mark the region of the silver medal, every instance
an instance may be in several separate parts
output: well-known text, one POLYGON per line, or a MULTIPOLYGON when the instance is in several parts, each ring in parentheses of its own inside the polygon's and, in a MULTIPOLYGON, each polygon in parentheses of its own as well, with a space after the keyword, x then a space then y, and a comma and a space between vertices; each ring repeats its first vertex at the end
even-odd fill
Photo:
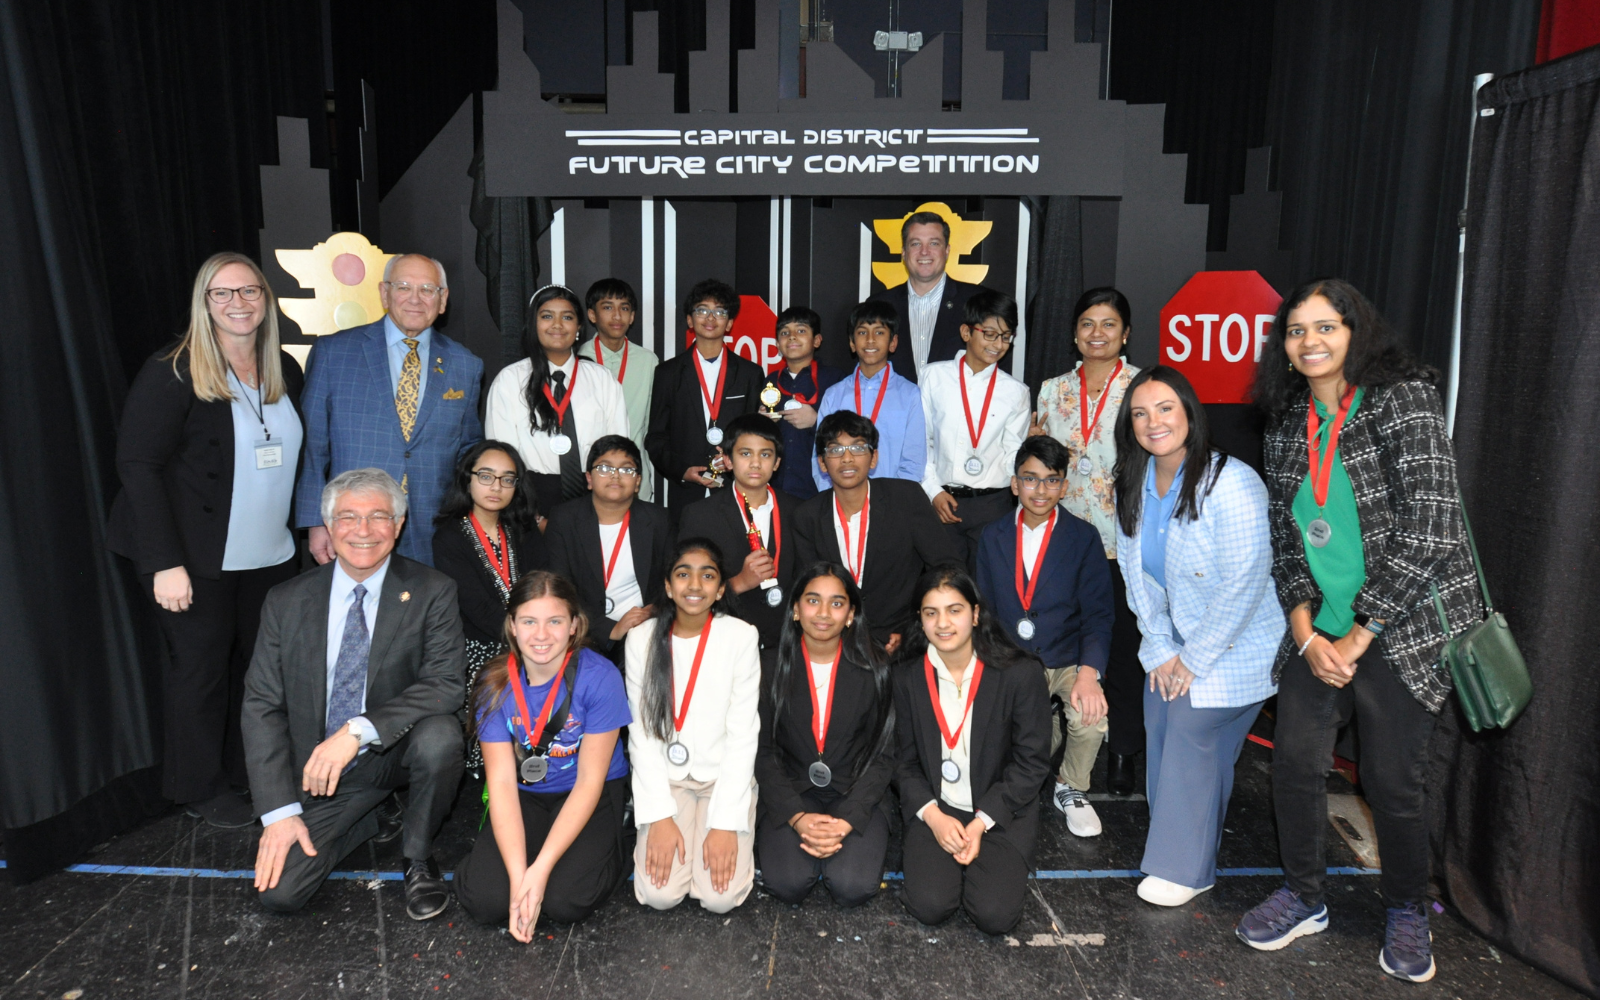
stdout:
POLYGON ((1309 523, 1306 528, 1306 539, 1313 547, 1320 548, 1324 547, 1329 543, 1332 533, 1331 525, 1320 516, 1309 523))
POLYGON ((1094 466, 1090 457, 1084 454, 1078 461, 1076 467, 1079 474, 1083 476, 1088 476, 1092 474, 1094 466))
POLYGON ((948 783, 955 783, 961 778, 961 772, 959 766, 952 760, 946 759, 942 761, 940 769, 941 778, 948 783))
POLYGON ((830 786, 832 779, 832 773, 828 765, 819 760, 810 765, 808 772, 808 777, 812 784, 820 789, 830 786))
POLYGON ((1016 628, 1017 635, 1024 640, 1031 640, 1036 635, 1036 628, 1032 620, 1026 617, 1018 621, 1016 628))
POLYGON ((573 444, 570 438, 564 434, 558 434, 550 438, 549 447, 551 452, 558 456, 562 456, 571 451, 573 444))
POLYGON ((607 617, 611 617, 614 611, 615 605, 614 599, 609 596, 605 598, 604 612, 607 617))
POLYGON ((775 586, 766 590, 766 602, 770 607, 777 608, 783 603, 783 595, 780 588, 775 586))
POLYGON ((544 756, 530 755, 522 761, 519 770, 522 781, 528 784, 535 784, 543 781, 549 770, 548 758, 544 756))
POLYGON ((680 767, 686 765, 689 759, 689 751, 685 745, 675 740, 666 746, 666 756, 670 764, 680 767))
POLYGON ((714 446, 719 445, 724 441, 724 432, 720 427, 713 425, 706 430, 706 439, 708 443, 714 446))
POLYGON ((803 404, 797 399, 791 397, 784 403, 783 408, 785 410, 795 410, 800 409, 803 404))
POLYGON ((964 467, 967 474, 975 476, 980 474, 983 470, 983 463, 981 459, 975 455, 966 460, 964 467))

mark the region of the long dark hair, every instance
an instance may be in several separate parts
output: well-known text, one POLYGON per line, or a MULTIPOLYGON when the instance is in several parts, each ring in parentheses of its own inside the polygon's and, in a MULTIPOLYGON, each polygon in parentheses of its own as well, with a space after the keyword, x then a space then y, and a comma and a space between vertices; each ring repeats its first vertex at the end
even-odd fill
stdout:
POLYGON ((1256 404, 1266 413, 1270 424, 1276 425, 1293 406, 1309 397, 1309 383, 1288 361, 1284 338, 1290 313, 1314 296, 1322 296, 1329 302, 1351 333, 1343 370, 1347 384, 1370 388, 1416 378, 1436 384, 1439 371, 1416 360, 1399 343, 1395 332, 1374 306, 1349 282, 1335 278, 1319 278, 1299 286, 1281 303, 1256 373, 1254 395, 1256 404))
POLYGON ((996 616, 988 613, 987 602, 982 598, 974 581, 963 564, 952 561, 938 564, 926 569, 918 579, 915 588, 917 615, 917 625, 906 632, 901 655, 902 661, 915 665, 925 655, 928 645, 921 623, 920 607, 929 592, 946 587, 957 591, 978 613, 973 632, 974 651, 987 668, 1003 668, 1015 662, 1028 661, 1042 667, 1042 663, 1014 643, 1005 632, 996 616))
MULTIPOLYGON (((579 334, 583 331, 585 314, 581 300, 572 290, 560 285, 551 285, 543 287, 532 297, 526 311, 526 320, 523 342, 524 353, 533 362, 525 392, 532 432, 558 433, 560 428, 560 420, 544 394, 544 388, 548 383, 551 369, 543 346, 538 338, 537 315, 543 305, 553 300, 567 300, 578 318, 579 334)), ((574 358, 578 341, 574 339, 574 358)))
POLYGON ((565 603, 577 629, 568 646, 576 657, 586 643, 589 626, 574 585, 563 576, 541 569, 523 575, 512 586, 503 628, 503 638, 510 650, 489 660, 479 672, 471 700, 472 718, 478 722, 488 713, 497 709, 504 699, 510 679, 508 666, 510 653, 518 652, 515 639, 514 622, 517 609, 528 601, 543 597, 552 597, 565 603))
POLYGON ((1229 456, 1211 440, 1206 412, 1187 378, 1175 368, 1158 364, 1143 370, 1132 379, 1119 408, 1114 428, 1117 458, 1114 470, 1114 488, 1119 526, 1125 535, 1133 536, 1140 521, 1145 482, 1150 455, 1138 442, 1132 426, 1131 408, 1135 389, 1148 382, 1157 381, 1171 387, 1183 407, 1189 427, 1179 497, 1172 516, 1178 521, 1198 519, 1203 498, 1208 496, 1229 456), (1214 467, 1210 463, 1213 454, 1220 456, 1214 467))
POLYGON ((828 561, 818 561, 800 575, 792 589, 789 607, 791 614, 782 631, 770 691, 776 720, 782 720, 792 675, 797 670, 809 678, 809 666, 802 643, 803 629, 794 614, 809 584, 820 577, 831 577, 842 585, 854 616, 853 623, 841 633, 843 660, 872 674, 877 700, 876 736, 861 748, 852 766, 856 773, 863 771, 875 757, 888 753, 893 737, 894 715, 889 668, 871 638, 868 623, 863 613, 861 592, 851 575, 842 565, 828 561))
MULTIPOLYGON (((654 633, 648 653, 639 709, 640 721, 651 736, 661 740, 671 739, 674 725, 673 713, 674 687, 673 681, 672 628, 677 609, 670 590, 671 573, 684 556, 693 551, 702 551, 711 556, 711 563, 716 566, 720 577, 724 554, 716 543, 704 537, 689 537, 679 540, 667 564, 667 575, 660 583, 661 588, 654 602, 654 633)), ((725 589, 723 596, 713 603, 707 621, 708 628, 714 618, 733 613, 725 589)))
POLYGON ((508 536, 524 532, 536 524, 538 515, 534 491, 525 466, 516 448, 510 444, 494 440, 483 440, 470 448, 457 463, 453 474, 446 486, 434 523, 438 525, 466 517, 474 512, 474 504, 471 496, 470 483, 474 470, 484 454, 491 450, 501 451, 511 459, 518 481, 511 500, 500 514, 501 521, 506 527, 508 536))

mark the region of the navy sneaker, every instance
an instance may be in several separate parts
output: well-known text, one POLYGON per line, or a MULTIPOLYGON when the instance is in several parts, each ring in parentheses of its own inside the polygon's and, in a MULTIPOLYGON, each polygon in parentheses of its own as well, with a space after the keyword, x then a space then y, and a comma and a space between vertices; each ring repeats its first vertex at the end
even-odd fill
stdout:
POLYGON ((1241 941, 1253 948, 1264 951, 1275 951, 1283 948, 1297 938, 1326 930, 1328 923, 1328 912, 1325 904, 1313 908, 1303 902, 1297 893, 1284 886, 1275 891, 1267 900, 1243 916, 1236 928, 1236 933, 1241 941))
POLYGON ((1388 909, 1385 944, 1379 955, 1380 968, 1391 976, 1417 983, 1426 982, 1433 978, 1437 969, 1431 954, 1431 935, 1427 913, 1416 903, 1409 903, 1405 907, 1388 909))

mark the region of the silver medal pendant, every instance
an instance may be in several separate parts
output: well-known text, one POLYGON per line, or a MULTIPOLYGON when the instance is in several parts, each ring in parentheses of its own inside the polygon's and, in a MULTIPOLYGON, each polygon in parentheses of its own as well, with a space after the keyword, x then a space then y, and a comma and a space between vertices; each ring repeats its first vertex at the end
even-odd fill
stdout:
POLYGON ((613 614, 615 606, 615 601, 609 595, 605 600, 604 610, 607 617, 611 617, 613 614))
POLYGON ((766 590, 766 602, 769 607, 777 608, 783 603, 783 595, 780 588, 775 586, 766 590))
POLYGON ((531 755, 523 760, 519 768, 520 777, 525 784, 535 784, 543 781, 548 773, 549 767, 547 756, 531 755))
POLYGON ((959 767, 953 760, 947 759, 942 761, 940 768, 940 775, 944 782, 951 783, 957 782, 961 776, 961 771, 959 767))
POLYGON ((1028 617, 1019 620, 1016 627, 1016 631, 1019 638, 1026 641, 1033 639, 1036 633, 1036 628, 1034 622, 1028 617))
POLYGON ((713 425, 706 430, 706 439, 708 443, 714 446, 719 445, 724 441, 724 433, 721 427, 713 425))
POLYGON ((549 447, 551 452, 558 456, 562 456, 571 451, 573 444, 570 438, 564 434, 558 434, 550 438, 549 447))
POLYGON ((1083 476, 1088 476, 1092 474, 1094 466, 1092 460, 1089 456, 1084 455, 1077 461, 1076 468, 1078 473, 1083 476))
POLYGON ((1330 541, 1332 534, 1332 527, 1326 520, 1319 516, 1308 524, 1306 528, 1306 538, 1310 545, 1317 548, 1325 547, 1330 541))
POLYGON ((675 740, 666 746, 666 757, 673 766, 681 767, 687 764, 689 759, 689 749, 683 744, 675 740))
POLYGON ((832 773, 828 765, 819 760, 810 765, 808 772, 808 777, 812 784, 820 789, 830 786, 832 779, 832 773))
POLYGON ((967 474, 975 476, 982 473, 984 466, 982 461, 978 456, 973 456, 966 460, 964 467, 967 474))
POLYGON ((785 410, 799 410, 803 404, 797 399, 791 397, 784 403, 783 408, 785 410))

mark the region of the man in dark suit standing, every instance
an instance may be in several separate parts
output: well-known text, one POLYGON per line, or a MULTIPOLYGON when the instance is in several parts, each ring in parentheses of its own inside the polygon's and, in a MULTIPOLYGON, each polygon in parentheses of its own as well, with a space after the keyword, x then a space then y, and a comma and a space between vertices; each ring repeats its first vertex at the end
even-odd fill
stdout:
POLYGON ((723 448, 725 428, 734 418, 757 410, 766 378, 761 367, 730 350, 724 342, 739 312, 739 297, 728 284, 709 278, 691 288, 684 301, 685 320, 694 333, 693 349, 662 361, 654 374, 646 448, 652 462, 667 484, 667 505, 675 524, 684 508, 722 486, 721 480, 710 478, 728 468, 723 448))
POLYGON ((965 316, 965 301, 981 287, 951 278, 945 273, 950 251, 950 227, 943 217, 933 212, 915 212, 902 223, 902 262, 908 274, 908 281, 875 297, 895 305, 900 317, 896 348, 890 359, 896 373, 914 383, 925 364, 953 359, 965 346, 959 332, 965 316))
POLYGON ((922 596, 914 593, 917 579, 926 568, 958 557, 919 483, 895 478, 868 478, 876 463, 877 432, 869 418, 845 409, 830 414, 819 424, 816 442, 817 457, 834 486, 799 505, 795 513, 794 539, 800 568, 822 559, 846 566, 862 589, 863 611, 874 638, 890 653, 898 649, 906 629, 916 627, 914 603, 922 596))
POLYGON ((242 733, 253 799, 264 827, 255 867, 255 887, 267 908, 285 912, 301 908, 342 858, 379 831, 377 808, 398 786, 411 787, 402 822, 407 912, 416 921, 438 916, 448 904, 448 892, 432 855, 432 842, 451 805, 463 770, 463 736, 455 713, 464 701, 464 641, 452 579, 393 551, 406 517, 406 497, 392 477, 380 469, 357 469, 336 476, 324 489, 321 507, 335 559, 272 589, 265 600, 254 656, 245 681, 242 733))

